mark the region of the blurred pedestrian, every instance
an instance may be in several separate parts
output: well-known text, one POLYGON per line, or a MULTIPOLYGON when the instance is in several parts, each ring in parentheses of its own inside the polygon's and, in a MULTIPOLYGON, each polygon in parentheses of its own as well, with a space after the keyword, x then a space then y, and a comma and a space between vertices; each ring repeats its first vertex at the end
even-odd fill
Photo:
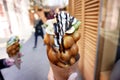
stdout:
POLYGON ((56 18, 54 17, 55 13, 54 10, 50 10, 46 16, 47 18, 47 20, 52 19, 56 18))
POLYGON ((42 29, 43 22, 40 18, 40 16, 38 20, 37 18, 37 24, 36 22, 34 29, 35 27, 35 33, 34 34, 35 38, 34 47, 32 48, 36 48, 37 46, 38 36, 39 36, 43 37, 41 38, 44 39, 44 35, 43 28, 42 29))

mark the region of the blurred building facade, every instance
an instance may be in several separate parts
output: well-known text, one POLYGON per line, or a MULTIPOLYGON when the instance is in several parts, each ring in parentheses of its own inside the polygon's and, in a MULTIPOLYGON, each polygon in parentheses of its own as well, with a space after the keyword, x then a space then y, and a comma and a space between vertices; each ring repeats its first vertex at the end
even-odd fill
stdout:
POLYGON ((32 27, 31 27, 29 18, 29 14, 28 10, 29 6, 29 1, 27 0, 0 0, 0 7, 1 5, 0 10, 1 8, 0 13, 0 17, 3 17, 1 18, 0 19, 1 20, 0 23, 1 23, 0 27, 1 29, 0 28, 0 33, 3 33, 1 34, 0 34, 0 38, 8 38, 12 35, 17 35, 22 39, 26 39, 26 35, 30 35, 32 33, 30 32, 32 27))

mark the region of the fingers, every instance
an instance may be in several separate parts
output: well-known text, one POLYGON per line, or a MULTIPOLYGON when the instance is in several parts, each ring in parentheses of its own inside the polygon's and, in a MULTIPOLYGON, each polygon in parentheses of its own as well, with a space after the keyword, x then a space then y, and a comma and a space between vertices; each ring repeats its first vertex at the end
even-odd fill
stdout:
POLYGON ((22 53, 18 53, 18 58, 16 60, 12 58, 9 58, 5 60, 5 65, 10 67, 10 66, 14 65, 17 60, 17 63, 20 63, 18 64, 22 63, 21 57, 24 55, 22 53))
POLYGON ((75 72, 73 73, 69 76, 68 80, 76 80, 76 79, 78 75, 78 74, 79 73, 75 72))
POLYGON ((53 72, 51 68, 50 69, 48 75, 48 80, 54 80, 53 72))
POLYGON ((14 65, 15 60, 11 58, 9 58, 5 60, 5 62, 6 66, 10 66, 14 65))
POLYGON ((21 58, 18 58, 17 61, 19 64, 23 62, 22 61, 21 58))
POLYGON ((25 56, 21 53, 18 53, 18 57, 17 61, 18 63, 22 63, 21 57, 25 56))
POLYGON ((23 54, 19 52, 18 54, 18 58, 22 58, 20 57, 25 56, 23 54))

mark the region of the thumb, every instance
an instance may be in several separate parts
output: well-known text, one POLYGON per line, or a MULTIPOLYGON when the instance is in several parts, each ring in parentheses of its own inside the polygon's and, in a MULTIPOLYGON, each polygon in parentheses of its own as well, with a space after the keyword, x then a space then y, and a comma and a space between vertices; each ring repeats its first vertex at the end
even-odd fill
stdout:
POLYGON ((9 66, 15 65, 14 64, 15 60, 11 58, 9 58, 5 60, 6 65, 9 66))
POLYGON ((74 73, 73 73, 69 76, 68 80, 76 80, 76 79, 78 75, 75 71, 74 73))

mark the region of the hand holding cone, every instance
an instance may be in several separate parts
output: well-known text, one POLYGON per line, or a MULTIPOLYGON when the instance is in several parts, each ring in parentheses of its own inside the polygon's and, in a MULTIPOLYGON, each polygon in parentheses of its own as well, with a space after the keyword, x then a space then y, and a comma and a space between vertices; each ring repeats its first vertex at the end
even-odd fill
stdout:
POLYGON ((6 50, 9 57, 14 60, 14 64, 20 69, 21 59, 22 54, 20 52, 20 45, 18 36, 14 36, 12 37, 8 40, 6 50))

